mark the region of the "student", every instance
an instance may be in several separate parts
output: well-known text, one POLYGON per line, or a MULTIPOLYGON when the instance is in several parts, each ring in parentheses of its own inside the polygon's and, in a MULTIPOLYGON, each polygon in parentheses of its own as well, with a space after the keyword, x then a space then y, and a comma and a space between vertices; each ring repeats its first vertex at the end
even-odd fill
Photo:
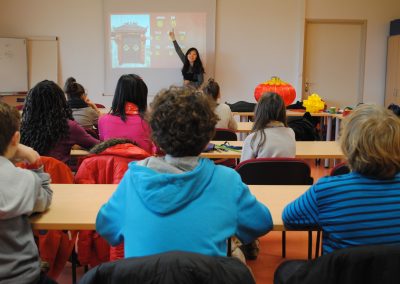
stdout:
POLYGON ((18 111, 4 103, 0 102, 0 232, 0 283, 56 283, 40 274, 40 260, 28 216, 34 212, 43 212, 49 207, 52 197, 52 191, 50 187, 50 176, 44 172, 37 152, 30 148, 19 143, 20 139, 20 116, 18 111), (18 168, 13 165, 13 161, 24 161, 29 164, 29 170, 18 168))
POLYGON ((82 85, 76 82, 76 81, 73 77, 69 77, 66 81, 64 87, 64 91, 67 95, 68 101, 67 100, 68 105, 71 109, 74 120, 84 128, 87 129, 96 129, 98 124, 98 120, 100 113, 95 104, 88 98, 82 85))
POLYGON ((203 92, 211 97, 217 104, 217 105, 214 111, 217 115, 219 118, 219 120, 216 125, 216 128, 221 128, 230 129, 234 131, 237 130, 237 123, 232 114, 230 107, 228 105, 219 102, 221 96, 220 93, 220 88, 217 82, 216 83, 212 77, 208 81, 207 85, 203 88, 203 92))
POLYGON ((198 157, 214 134, 217 118, 213 111, 207 98, 192 88, 182 88, 172 87, 167 90, 162 90, 153 100, 150 121, 153 138, 156 144, 166 153, 166 157, 150 157, 141 161, 131 163, 117 189, 107 203, 101 207, 96 220, 96 230, 113 246, 125 241, 125 257, 144 256, 174 250, 181 250, 215 256, 227 256, 227 239, 234 235, 246 243, 272 230, 272 220, 268 209, 254 197, 235 171, 227 167, 215 165, 211 160, 198 157))
POLYGON ((343 127, 340 142, 343 152, 352 171, 347 174, 322 178, 300 197, 288 205, 284 210, 282 216, 286 228, 297 228, 307 226, 319 226, 323 232, 323 253, 327 254, 338 249, 354 246, 382 244, 400 244, 400 213, 399 209, 400 199, 400 121, 391 111, 375 105, 362 105, 343 121, 343 127))
POLYGON ((140 147, 151 154, 155 152, 155 148, 150 137, 150 129, 145 119, 145 116, 147 108, 147 101, 148 89, 146 84, 138 75, 132 74, 127 74, 121 76, 117 84, 110 113, 100 117, 99 122, 99 132, 100 140, 104 141, 113 138, 124 138, 132 140, 140 147))
POLYGON ((265 93, 258 102, 255 112, 255 120, 252 129, 252 133, 248 136, 246 138, 243 144, 243 148, 241 157, 241 161, 256 158, 281 157, 295 157, 296 153, 296 144, 294 131, 288 127, 286 117, 286 109, 283 99, 277 93, 265 93))
POLYGON ((29 146, 36 150, 41 155, 50 156, 66 163, 70 160, 70 153, 72 146, 76 144, 84 148, 90 148, 100 142, 91 136, 73 119, 71 109, 68 107, 64 93, 60 87, 52 81, 44 80, 33 87, 29 92, 26 98, 26 102, 23 109, 21 131, 21 142, 25 145, 29 146))
POLYGON ((182 50, 178 44, 176 40, 174 30, 173 30, 168 34, 173 42, 175 50, 177 53, 183 64, 182 73, 184 81, 184 85, 189 85, 198 89, 202 84, 204 80, 204 68, 201 61, 199 52, 196 48, 192 47, 187 50, 185 55, 182 50))

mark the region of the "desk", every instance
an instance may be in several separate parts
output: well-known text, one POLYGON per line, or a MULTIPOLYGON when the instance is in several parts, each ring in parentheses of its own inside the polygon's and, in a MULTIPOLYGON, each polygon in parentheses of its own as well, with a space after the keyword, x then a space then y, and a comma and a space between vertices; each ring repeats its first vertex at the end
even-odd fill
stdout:
MULTIPOLYGON (((344 155, 339 145, 336 141, 296 141, 296 158, 305 159, 315 159, 319 158, 330 159, 343 159, 344 155)), ((201 157, 205 157, 213 159, 240 159, 241 155, 241 150, 240 152, 234 151, 219 152, 214 150, 210 152, 204 152, 200 154, 201 157)), ((243 141, 227 141, 233 146, 243 146, 243 141)), ((212 141, 210 142, 218 145, 224 142, 218 141, 212 141)))
MULTIPOLYGON (((108 185, 98 184, 91 185, 87 184, 52 184, 51 186, 54 191, 52 205, 45 213, 35 215, 30 219, 32 224, 32 229, 61 230, 94 230, 96 217, 101 205, 108 201, 108 200, 118 185, 112 184, 108 185)), ((296 186, 256 185, 254 186, 249 186, 251 191, 257 199, 268 207, 271 213, 274 224, 273 230, 280 231, 284 228, 281 216, 283 208, 290 202, 294 200, 309 188, 309 186, 296 186)))
MULTIPOLYGON (((336 141, 296 141, 296 158, 305 159, 315 159, 319 158, 332 159, 343 159, 344 155, 339 145, 336 141)), ((199 156, 212 159, 240 159, 241 155, 241 151, 229 151, 225 152, 212 151, 210 152, 202 152, 199 156)), ((71 156, 78 157, 85 156, 91 154, 86 150, 71 150, 71 156)), ((227 141, 233 146, 243 146, 243 141, 227 141)), ((222 141, 210 141, 211 143, 219 145, 223 143, 222 141)))

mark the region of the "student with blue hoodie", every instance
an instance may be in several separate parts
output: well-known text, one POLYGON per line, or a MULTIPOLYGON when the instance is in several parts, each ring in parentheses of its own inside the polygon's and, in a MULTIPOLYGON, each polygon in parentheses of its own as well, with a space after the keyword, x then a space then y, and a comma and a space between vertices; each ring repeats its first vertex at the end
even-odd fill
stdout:
POLYGON ((162 90, 155 98, 151 106, 150 124, 154 142, 166 153, 166 157, 151 157, 138 162, 132 162, 116 190, 110 199, 99 211, 96 222, 96 229, 110 244, 115 245, 125 241, 125 257, 136 257, 150 255, 175 250, 194 252, 214 256, 224 256, 227 252, 227 239, 235 234, 243 243, 248 243, 272 229, 272 220, 269 210, 254 197, 235 171, 227 167, 215 165, 210 159, 199 158, 200 154, 214 134, 217 118, 208 99, 202 94, 190 88, 171 87, 167 90, 162 90))

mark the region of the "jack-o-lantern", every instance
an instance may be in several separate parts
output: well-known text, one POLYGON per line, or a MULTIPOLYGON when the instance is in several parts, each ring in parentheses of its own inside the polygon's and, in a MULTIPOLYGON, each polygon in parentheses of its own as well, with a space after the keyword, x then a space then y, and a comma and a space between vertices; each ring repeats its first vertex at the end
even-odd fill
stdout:
POLYGON ((296 92, 294 88, 288 83, 283 81, 278 77, 272 77, 271 80, 262 83, 257 86, 254 91, 254 96, 257 102, 258 102, 262 95, 267 92, 271 92, 279 94, 283 99, 286 106, 292 104, 296 97, 296 92))

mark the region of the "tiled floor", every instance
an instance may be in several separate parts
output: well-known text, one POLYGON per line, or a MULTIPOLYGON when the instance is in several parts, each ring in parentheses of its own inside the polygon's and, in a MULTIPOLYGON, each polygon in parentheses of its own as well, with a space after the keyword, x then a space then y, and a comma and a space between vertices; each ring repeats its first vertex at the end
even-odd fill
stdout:
MULTIPOLYGON (((277 266, 284 260, 281 256, 281 232, 271 232, 260 239, 260 254, 257 260, 248 262, 248 265, 252 268, 257 284, 273 284, 273 274, 277 266)), ((286 249, 287 259, 307 259, 307 242, 308 236, 307 232, 287 232, 286 249)), ((323 167, 323 161, 320 166, 316 166, 314 160, 310 160, 309 162, 315 182, 321 177, 329 174, 330 170, 323 167)), ((71 266, 69 262, 63 272, 57 280, 59 284, 72 284, 71 270, 71 266)), ((79 267, 77 271, 78 280, 83 274, 83 267, 79 267)), ((313 239, 315 240, 315 235, 313 239)))

